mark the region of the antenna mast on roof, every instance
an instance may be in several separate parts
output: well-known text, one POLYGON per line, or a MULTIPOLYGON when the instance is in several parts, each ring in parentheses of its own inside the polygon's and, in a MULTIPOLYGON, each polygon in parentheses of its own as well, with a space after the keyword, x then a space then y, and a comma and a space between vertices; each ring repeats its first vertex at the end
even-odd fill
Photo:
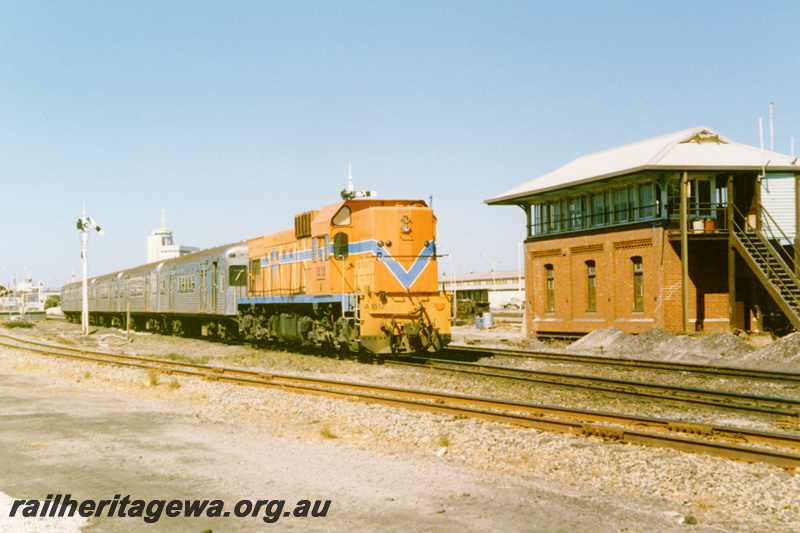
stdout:
POLYGON ((166 209, 162 207, 161 229, 164 231, 168 230, 167 229, 166 220, 166 209))
POLYGON ((762 120, 763 119, 759 118, 759 124, 760 144, 761 156, 762 168, 762 172, 759 178, 763 178, 765 175, 764 151, 763 132, 763 127, 762 120))
POLYGON ((770 101, 770 150, 774 152, 775 150, 775 143, 774 120, 774 103, 770 101))

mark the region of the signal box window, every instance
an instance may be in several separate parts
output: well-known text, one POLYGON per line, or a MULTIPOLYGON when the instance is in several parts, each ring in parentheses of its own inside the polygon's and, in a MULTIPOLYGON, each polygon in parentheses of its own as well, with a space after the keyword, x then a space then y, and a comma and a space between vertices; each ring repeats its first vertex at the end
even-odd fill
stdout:
POLYGON ((343 260, 347 259, 349 254, 349 250, 348 235, 344 233, 338 233, 334 235, 334 255, 335 259, 339 260, 343 260))
POLYGON ((591 313, 596 312, 596 268, 595 261, 591 260, 586 262, 587 272, 587 312, 591 313))
POLYGON ((633 269, 634 304, 633 311, 639 312, 643 311, 643 303, 644 299, 643 290, 643 268, 642 259, 639 255, 631 258, 633 269))
POLYGON ((554 292, 554 272, 552 263, 545 266, 546 292, 546 307, 545 311, 550 313, 554 312, 555 295, 554 292))

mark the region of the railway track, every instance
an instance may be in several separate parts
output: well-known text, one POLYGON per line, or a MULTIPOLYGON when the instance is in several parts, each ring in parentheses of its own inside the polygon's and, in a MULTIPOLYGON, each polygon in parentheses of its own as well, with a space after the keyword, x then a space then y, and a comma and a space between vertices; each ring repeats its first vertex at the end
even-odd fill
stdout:
POLYGON ((497 365, 459 362, 436 359, 421 358, 414 362, 403 362, 395 361, 390 364, 454 372, 474 376, 515 381, 535 385, 543 385, 559 388, 588 390, 610 395, 622 396, 668 404, 729 411, 747 415, 753 415, 779 419, 797 423, 800 419, 800 399, 766 396, 707 389, 695 388, 564 373, 523 369, 497 365))
POLYGON ((800 384, 800 373, 788 372, 780 372, 705 365, 607 357, 544 351, 529 351, 493 348, 483 348, 472 346, 460 346, 454 347, 448 346, 439 353, 455 360, 474 359, 485 357, 507 357, 542 360, 553 362, 594 366, 619 367, 630 369, 657 370, 670 372, 689 373, 719 377, 800 384))
POLYGON ((545 405, 506 400, 383 386, 299 376, 270 373, 130 355, 101 352, 22 339, 0 333, 0 344, 6 347, 29 350, 42 354, 100 363, 128 366, 169 374, 180 374, 218 381, 254 386, 270 387, 293 392, 328 396, 418 410, 469 417, 549 431, 600 437, 610 441, 671 448, 689 452, 706 453, 745 461, 766 463, 785 468, 800 468, 800 439, 797 435, 759 431, 731 427, 545 405))

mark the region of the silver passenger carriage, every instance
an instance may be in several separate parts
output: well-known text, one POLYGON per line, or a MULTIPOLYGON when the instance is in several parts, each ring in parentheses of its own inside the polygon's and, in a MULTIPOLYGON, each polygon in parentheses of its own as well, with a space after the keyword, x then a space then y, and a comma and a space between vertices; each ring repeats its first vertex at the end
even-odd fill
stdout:
MULTIPOLYGON (((162 333, 198 335, 224 338, 238 334, 237 299, 246 296, 248 253, 246 243, 238 243, 204 250, 178 257, 88 279, 88 294, 90 323, 103 326, 125 327, 129 311, 132 328, 162 333)), ((80 322, 82 309, 82 282, 73 282, 62 287, 62 310, 70 321, 80 322)))

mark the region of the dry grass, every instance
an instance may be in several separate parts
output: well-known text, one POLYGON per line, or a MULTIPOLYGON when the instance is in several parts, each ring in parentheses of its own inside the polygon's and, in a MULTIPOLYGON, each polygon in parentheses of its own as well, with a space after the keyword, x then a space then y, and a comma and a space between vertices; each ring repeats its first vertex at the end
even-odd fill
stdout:
POLYGON ((327 426, 324 426, 320 431, 320 433, 324 438, 329 439, 335 439, 339 437, 327 426))
POLYGON ((20 320, 16 320, 14 321, 8 321, 3 323, 2 325, 7 328, 11 329, 16 328, 24 328, 28 329, 33 328, 35 324, 32 322, 20 320))
POLYGON ((210 360, 210 356, 192 357, 172 352, 166 355, 160 356, 150 356, 156 358, 166 359, 174 361, 183 362, 187 362, 197 364, 205 364, 210 360))

